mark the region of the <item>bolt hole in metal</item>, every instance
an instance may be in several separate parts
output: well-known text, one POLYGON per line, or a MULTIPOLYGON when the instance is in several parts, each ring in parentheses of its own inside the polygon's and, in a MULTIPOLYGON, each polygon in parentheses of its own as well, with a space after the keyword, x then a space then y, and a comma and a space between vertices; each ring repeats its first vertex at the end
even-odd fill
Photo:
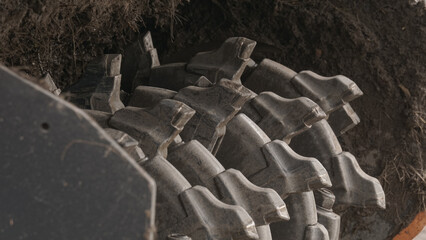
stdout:
POLYGON ((47 122, 43 122, 41 125, 41 128, 46 131, 48 131, 50 127, 50 126, 47 122))

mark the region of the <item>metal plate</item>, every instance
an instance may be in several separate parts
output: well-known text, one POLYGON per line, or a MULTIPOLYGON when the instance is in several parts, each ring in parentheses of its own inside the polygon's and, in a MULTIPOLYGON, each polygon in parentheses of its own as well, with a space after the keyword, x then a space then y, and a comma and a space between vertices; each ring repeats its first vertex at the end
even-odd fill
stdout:
POLYGON ((140 167, 92 120, 82 111, 35 85, 22 79, 4 67, 0 66, 0 128, 1 132, 0 143, 0 239, 132 239, 151 239, 154 216, 155 183, 144 170, 140 167))

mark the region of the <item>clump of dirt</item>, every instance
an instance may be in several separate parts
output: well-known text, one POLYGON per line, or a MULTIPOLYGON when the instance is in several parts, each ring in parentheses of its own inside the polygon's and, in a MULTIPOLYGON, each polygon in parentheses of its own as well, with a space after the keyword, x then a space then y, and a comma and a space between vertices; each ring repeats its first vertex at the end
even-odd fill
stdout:
POLYGON ((119 51, 129 42, 144 24, 144 20, 149 20, 160 28, 167 28, 173 20, 176 9, 182 0, 163 1, 159 0, 118 0, 114 1, 54 0, 14 1, 0 1, 0 61, 9 66, 19 66, 24 67, 33 75, 38 77, 49 72, 61 88, 76 81, 81 74, 86 64, 96 56, 108 50, 119 51))

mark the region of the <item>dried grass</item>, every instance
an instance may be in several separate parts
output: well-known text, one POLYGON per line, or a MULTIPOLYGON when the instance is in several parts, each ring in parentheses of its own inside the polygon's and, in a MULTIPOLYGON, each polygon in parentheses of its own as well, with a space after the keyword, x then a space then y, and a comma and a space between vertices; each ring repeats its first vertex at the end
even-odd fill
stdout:
POLYGON ((109 50, 118 51, 129 41, 133 38, 140 28, 144 26, 144 18, 153 19, 157 28, 168 28, 173 21, 175 11, 181 0, 166 1, 156 0, 117 0, 113 1, 93 0, 37 0, 33 1, 15 0, 1 0, 0 5, 0 61, 9 66, 24 66, 37 77, 49 72, 61 87, 77 80, 84 68, 85 64, 99 54, 109 50))

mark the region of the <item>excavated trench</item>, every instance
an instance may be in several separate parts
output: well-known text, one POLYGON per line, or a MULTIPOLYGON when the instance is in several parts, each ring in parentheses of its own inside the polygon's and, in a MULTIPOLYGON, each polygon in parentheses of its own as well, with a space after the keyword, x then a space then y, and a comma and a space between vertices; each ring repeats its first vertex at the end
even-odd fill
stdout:
MULTIPOLYGON (((425 210, 425 192, 426 186, 424 165, 426 90, 426 10, 420 1, 416 6, 404 0, 391 3, 383 0, 371 2, 351 2, 339 0, 321 1, 287 1, 223 0, 187 2, 183 1, 117 1, 113 3, 76 1, 60 1, 40 0, 31 2, 17 1, 0 1, 0 62, 19 71, 21 75, 36 79, 49 73, 60 88, 65 89, 78 81, 90 62, 103 54, 120 53, 126 59, 125 49, 146 31, 150 31, 161 64, 189 61, 196 53, 217 48, 229 37, 241 36, 258 42, 251 57, 258 64, 263 58, 269 58, 299 72, 308 69, 323 76, 346 75, 358 85, 365 95, 350 103, 362 121, 354 128, 338 137, 344 151, 351 152, 357 159, 362 169, 368 174, 379 179, 386 195, 386 210, 371 208, 339 207, 334 209, 342 218, 340 238, 345 239, 391 239, 420 212, 425 210)), ((123 73, 122 87, 127 76, 123 73)))

